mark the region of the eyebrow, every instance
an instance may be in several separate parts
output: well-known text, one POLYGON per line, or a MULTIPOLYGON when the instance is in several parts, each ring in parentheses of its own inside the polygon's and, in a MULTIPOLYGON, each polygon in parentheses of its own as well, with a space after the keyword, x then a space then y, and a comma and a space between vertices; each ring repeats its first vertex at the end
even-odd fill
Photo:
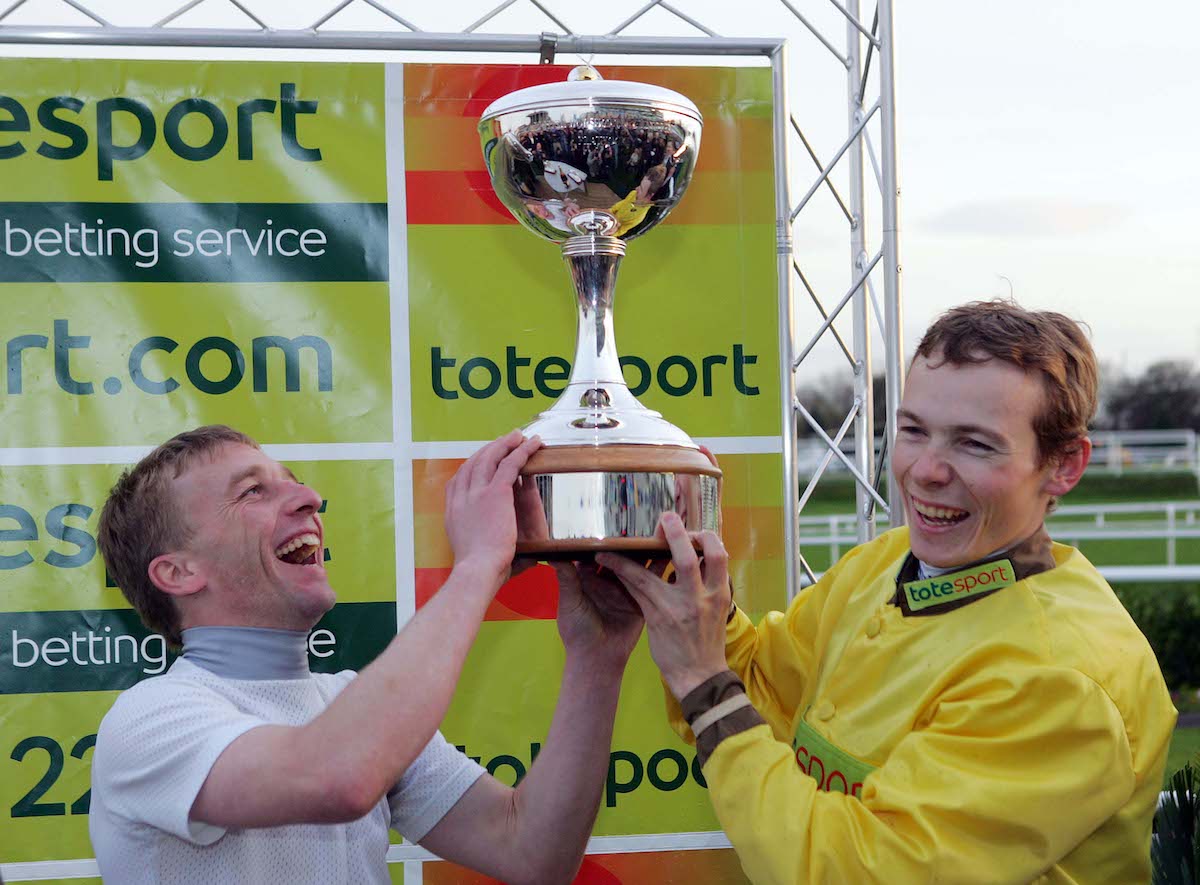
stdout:
MULTIPOLYGON (((954 432, 961 434, 971 434, 984 437, 1003 446, 1011 445, 1009 440, 1004 436, 981 425, 969 424, 953 424, 949 429, 954 432)), ((916 414, 906 409, 897 409, 897 418, 913 422, 923 426, 925 422, 916 414)))

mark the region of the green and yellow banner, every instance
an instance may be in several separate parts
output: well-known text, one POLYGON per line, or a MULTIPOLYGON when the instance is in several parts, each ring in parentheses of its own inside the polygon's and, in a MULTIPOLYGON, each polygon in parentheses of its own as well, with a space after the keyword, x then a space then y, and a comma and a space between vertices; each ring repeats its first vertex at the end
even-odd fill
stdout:
MULTIPOLYGON (((96 546, 97 516, 120 471, 176 432, 220 422, 245 431, 322 495, 329 575, 340 601, 309 635, 310 663, 320 671, 364 667, 439 588, 454 562, 441 525, 445 483, 471 450, 544 411, 566 385, 574 350, 575 302, 558 250, 518 225, 492 194, 475 127, 487 103, 517 88, 565 79, 566 67, 544 66, 0 59, 0 618, 0 871, 6 881, 97 882, 87 830, 91 755, 99 722, 122 689, 165 672, 174 658, 161 637, 146 630, 105 571, 96 546)), ((755 612, 784 606, 785 568, 770 78, 766 69, 625 67, 605 69, 605 77, 664 85, 693 99, 706 120, 696 172, 686 197, 665 223, 631 245, 618 279, 615 324, 625 377, 638 398, 717 452, 725 475, 723 523, 739 603, 755 612)), ((742 882, 736 859, 722 844, 695 753, 666 727, 658 675, 643 643, 627 670, 596 831, 601 848, 585 862, 576 883, 742 882)), ((442 729, 448 739, 506 783, 516 783, 534 763, 552 715, 564 658, 554 623, 558 593, 552 570, 542 565, 507 583, 491 605, 442 729)), ((487 881, 398 843, 390 850, 394 882, 418 871, 425 883, 487 881)))

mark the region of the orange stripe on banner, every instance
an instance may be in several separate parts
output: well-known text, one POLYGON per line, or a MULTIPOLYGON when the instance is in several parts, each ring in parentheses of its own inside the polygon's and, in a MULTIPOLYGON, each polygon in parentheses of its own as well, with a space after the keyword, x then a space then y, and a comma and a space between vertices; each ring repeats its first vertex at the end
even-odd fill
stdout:
MULTIPOLYGON (((557 616, 557 576, 549 565, 538 565, 511 579, 502 586, 485 613, 484 620, 493 621, 538 619, 551 620, 557 616)), ((416 568, 415 573, 416 607, 421 608, 438 592, 449 576, 451 568, 416 568)))
MULTIPOLYGON (((420 115, 405 119, 405 167, 407 171, 443 171, 484 170, 485 164, 475 120, 455 115, 439 116, 420 115)), ((772 120, 766 119, 714 115, 705 119, 697 168, 704 171, 771 171, 773 161, 772 120)))
MULTIPOLYGON (((444 116, 450 114, 477 119, 492 101, 515 90, 535 85, 564 82, 573 66, 533 65, 434 65, 406 64, 404 79, 406 116, 444 116)), ((718 67, 614 66, 604 65, 602 72, 607 80, 628 80, 655 84, 677 91, 695 100, 702 113, 709 117, 717 106, 729 102, 737 102, 741 111, 757 111, 756 116, 771 117, 770 92, 746 84, 759 80, 760 72, 747 69, 739 71, 718 67)))
POLYGON ((492 101, 515 90, 534 85, 565 81, 572 66, 534 65, 405 65, 404 88, 407 113, 442 115, 447 112, 446 102, 454 102, 454 111, 460 116, 478 118, 492 101))
POLYGON ((756 559, 773 559, 785 556, 783 509, 776 507, 724 507, 723 512, 723 540, 731 557, 736 559, 745 558, 753 551, 756 559))
POLYGON ((411 171, 406 174, 407 219, 410 224, 463 225, 478 225, 517 224, 516 220, 500 201, 492 187, 488 173, 482 169, 475 171, 411 171))
POLYGON ((445 486, 466 459, 429 459, 412 461, 413 481, 413 503, 414 513, 442 515, 445 505, 445 486))
MULTIPOLYGON (((487 172, 455 171, 411 171, 406 174, 408 223, 416 225, 488 225, 517 224, 516 220, 494 193, 487 172)), ((774 196, 767 173, 740 173, 718 171, 695 173, 685 197, 666 222, 672 224, 736 224, 771 223, 774 216, 774 196)))
POLYGON ((453 565, 454 557, 445 529, 443 492, 439 489, 437 509, 414 513, 413 524, 415 568, 448 568, 453 565))

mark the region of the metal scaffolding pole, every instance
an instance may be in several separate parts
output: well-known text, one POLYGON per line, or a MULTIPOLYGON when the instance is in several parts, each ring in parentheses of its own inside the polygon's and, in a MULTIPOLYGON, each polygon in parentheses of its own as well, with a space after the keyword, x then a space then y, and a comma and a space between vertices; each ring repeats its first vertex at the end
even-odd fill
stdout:
POLYGON ((781 45, 771 57, 774 97, 773 132, 775 163, 777 285, 779 305, 779 328, 781 417, 783 438, 784 522, 787 599, 791 600, 799 590, 798 566, 799 544, 798 517, 798 500, 799 478, 796 460, 795 376, 792 355, 795 349, 793 311, 792 273, 793 249, 788 156, 789 152, 788 135, 790 120, 787 101, 786 45, 781 45))
MULTIPOLYGON (((852 279, 864 274, 863 280, 854 293, 852 303, 854 374, 853 386, 855 403, 858 407, 854 424, 855 464, 867 487, 874 484, 874 451, 871 331, 865 276, 867 258, 863 137, 855 137, 847 155, 849 166, 849 198, 852 217, 850 236, 850 262, 852 279)), ((846 32, 848 65, 846 75, 849 131, 864 131, 865 115, 859 96, 863 67, 861 52, 863 38, 856 25, 859 14, 859 0, 849 0, 845 9, 848 18, 846 32)), ((856 534, 860 544, 874 537, 874 504, 861 481, 855 488, 856 534)))
MULTIPOLYGON (((895 417, 900 405, 905 377, 905 364, 900 276, 901 270, 899 246, 899 204, 900 190, 897 159, 895 86, 895 56, 892 0, 879 0, 880 71, 882 194, 882 249, 884 256, 884 311, 886 327, 885 343, 887 424, 883 443, 889 453, 893 451, 896 434, 895 417)), ((888 471, 888 501, 892 503, 891 525, 898 526, 904 522, 904 509, 898 505, 900 494, 892 474, 888 471)))

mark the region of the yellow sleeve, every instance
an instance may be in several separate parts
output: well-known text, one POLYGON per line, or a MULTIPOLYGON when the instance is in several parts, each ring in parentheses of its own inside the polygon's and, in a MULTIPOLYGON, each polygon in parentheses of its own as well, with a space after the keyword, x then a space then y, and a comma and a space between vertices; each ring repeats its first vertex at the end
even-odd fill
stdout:
POLYGON ((715 811, 754 885, 795 885, 813 882, 908 882, 1029 881, 1059 860, 1122 806, 1135 789, 1132 756, 1124 725, 1116 707, 1100 687, 1077 671, 1032 665, 1018 672, 981 672, 944 692, 932 710, 932 721, 901 740, 886 763, 866 778, 861 799, 818 791, 814 780, 798 768, 789 745, 774 739, 765 725, 740 733, 720 743, 703 769, 715 811))
MULTIPOLYGON (((780 740, 790 740, 791 724, 817 662, 814 648, 825 601, 836 584, 843 563, 851 558, 853 550, 811 587, 801 591, 785 612, 769 612, 756 627, 749 617, 739 608, 726 630, 726 661, 745 685, 749 698, 780 740)), ((673 729, 688 743, 694 743, 694 738, 684 719, 678 703, 663 684, 668 718, 673 729)))

